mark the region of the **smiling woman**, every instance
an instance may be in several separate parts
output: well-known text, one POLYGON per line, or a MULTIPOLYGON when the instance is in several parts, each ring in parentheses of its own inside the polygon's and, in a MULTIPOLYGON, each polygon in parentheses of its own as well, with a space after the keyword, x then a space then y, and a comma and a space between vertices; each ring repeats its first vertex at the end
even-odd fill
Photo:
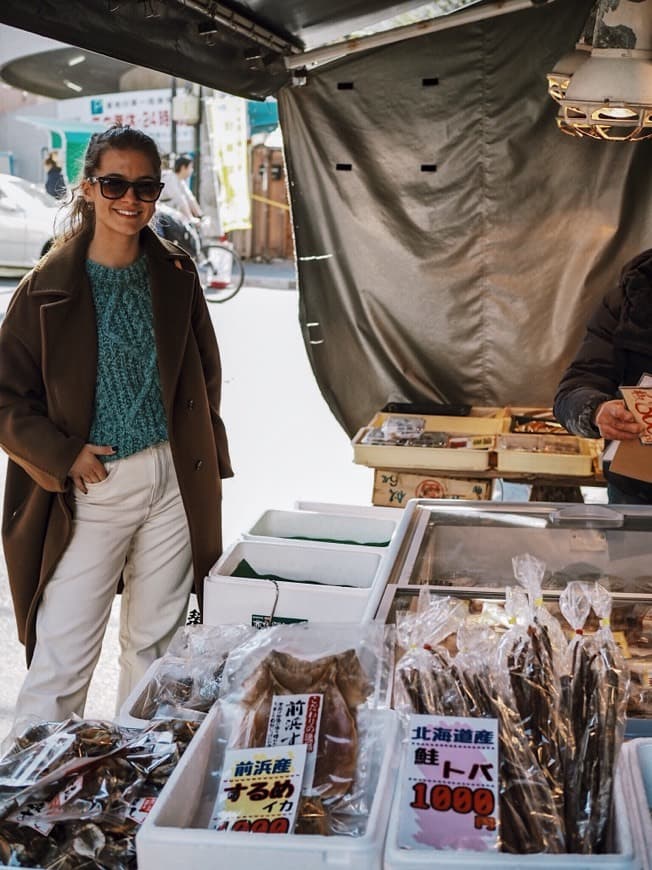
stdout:
POLYGON ((148 226, 160 191, 160 157, 152 139, 136 129, 115 127, 91 138, 64 232, 47 255, 19 286, 0 330, 0 443, 9 455, 3 527, 3 542, 20 638, 25 643, 29 670, 18 698, 15 723, 17 733, 32 720, 61 720, 75 713, 83 715, 89 683, 99 655, 113 597, 122 581, 118 706, 183 621, 193 583, 201 601, 202 579, 221 552, 220 520, 221 478, 232 475, 225 434, 219 413, 221 377, 217 344, 193 262, 179 247, 160 239, 148 226))

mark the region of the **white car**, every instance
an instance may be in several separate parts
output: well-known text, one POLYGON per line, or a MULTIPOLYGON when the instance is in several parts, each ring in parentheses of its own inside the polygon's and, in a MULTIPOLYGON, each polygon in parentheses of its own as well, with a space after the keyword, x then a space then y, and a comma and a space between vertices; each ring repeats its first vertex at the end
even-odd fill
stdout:
POLYGON ((52 242, 55 220, 61 211, 61 203, 49 195, 39 186, 16 176, 0 173, 0 274, 13 275, 26 272, 35 264, 52 242))

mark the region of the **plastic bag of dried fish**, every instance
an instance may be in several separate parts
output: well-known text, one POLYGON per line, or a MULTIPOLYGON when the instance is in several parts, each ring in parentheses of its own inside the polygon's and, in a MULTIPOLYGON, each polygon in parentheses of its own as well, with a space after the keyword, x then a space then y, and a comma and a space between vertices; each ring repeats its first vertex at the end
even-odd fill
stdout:
POLYGON ((517 589, 506 589, 506 608, 510 613, 511 627, 501 640, 499 647, 499 670, 508 676, 511 690, 529 746, 544 774, 555 800, 561 820, 564 816, 564 759, 569 737, 566 720, 562 713, 562 696, 561 681, 562 655, 567 645, 560 625, 549 614, 543 604, 542 584, 545 572, 545 563, 528 554, 513 558, 514 575, 527 594, 519 595, 517 589))
POLYGON ((378 623, 363 625, 305 623, 272 627, 243 644, 229 656, 224 672, 220 701, 224 713, 220 736, 220 749, 213 761, 212 786, 204 787, 204 795, 217 795, 223 752, 228 748, 247 748, 280 745, 284 742, 303 742, 303 719, 299 718, 296 733, 279 729, 275 723, 291 706, 303 716, 308 697, 318 697, 317 734, 305 769, 311 772, 305 779, 294 833, 362 835, 373 797, 378 762, 382 750, 372 710, 389 705, 390 679, 393 672, 393 630, 378 623))
POLYGON ((217 699, 223 670, 228 654, 237 646, 254 635, 256 629, 243 625, 217 626, 192 625, 181 627, 173 637, 166 653, 158 662, 150 674, 150 678, 136 699, 128 699, 126 713, 131 718, 144 720, 178 718, 196 721, 208 712, 217 699))
POLYGON ((566 819, 568 851, 586 854, 600 854, 609 849, 613 783, 616 760, 624 735, 626 706, 629 687, 629 674, 610 628, 611 596, 604 586, 576 581, 569 584, 560 596, 560 609, 575 633, 568 647, 565 681, 565 696, 566 714, 573 734, 574 748, 566 767, 566 819), (592 607, 599 619, 600 628, 593 636, 584 634, 584 625, 592 607))
MULTIPOLYGON (((500 824, 498 846, 502 851, 521 853, 546 851, 559 852, 564 849, 560 818, 549 786, 529 746, 519 716, 514 710, 514 702, 508 682, 501 674, 498 665, 498 645, 500 637, 494 627, 464 616, 464 605, 454 599, 442 597, 431 601, 431 613, 422 613, 397 628, 397 632, 406 644, 407 651, 397 664, 395 684, 395 705, 404 716, 413 713, 427 713, 435 716, 497 718, 499 727, 500 824), (442 643, 456 625, 458 653, 454 657, 442 643), (429 642, 422 643, 425 627, 438 626, 438 631, 430 631, 429 642)), ((519 601, 526 600, 521 592, 519 601)))
MULTIPOLYGON (((103 723, 82 720, 74 730, 75 744, 79 744, 78 734, 81 730, 94 755, 73 757, 55 766, 49 773, 12 796, 11 806, 6 805, 0 821, 0 862, 6 865, 51 868, 55 870, 86 867, 110 870, 134 870, 136 863, 135 835, 196 730, 196 723, 180 722, 159 722, 145 730, 116 729, 103 723)), ((64 728, 55 733, 66 733, 64 728)))

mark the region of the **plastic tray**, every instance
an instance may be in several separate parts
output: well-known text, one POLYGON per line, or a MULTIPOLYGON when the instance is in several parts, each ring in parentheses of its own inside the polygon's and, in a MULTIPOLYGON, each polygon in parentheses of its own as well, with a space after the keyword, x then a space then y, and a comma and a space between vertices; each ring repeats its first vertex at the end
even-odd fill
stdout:
POLYGON ((255 624, 273 613, 275 618, 282 620, 307 620, 325 622, 360 622, 373 589, 385 583, 385 571, 380 570, 383 560, 380 549, 324 544, 303 545, 286 542, 249 540, 236 542, 224 554, 209 573, 204 583, 204 622, 209 625, 237 623, 255 624), (230 576, 242 559, 246 559, 258 574, 273 574, 287 579, 275 583, 269 580, 242 578, 230 576))
POLYGON ((398 731, 396 714, 390 710, 381 710, 384 749, 380 764, 377 784, 365 834, 361 837, 293 835, 270 835, 235 832, 223 833, 207 829, 190 827, 199 807, 203 781, 219 720, 219 703, 208 715, 162 792, 136 838, 139 870, 227 870, 236 867, 240 870, 307 870, 323 867, 349 868, 353 870, 381 870, 383 845, 394 780, 398 731))

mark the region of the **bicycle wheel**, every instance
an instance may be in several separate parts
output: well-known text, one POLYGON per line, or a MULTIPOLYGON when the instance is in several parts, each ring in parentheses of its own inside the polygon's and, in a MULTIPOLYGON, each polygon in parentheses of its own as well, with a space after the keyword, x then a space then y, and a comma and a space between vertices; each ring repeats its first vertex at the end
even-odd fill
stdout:
POLYGON ((244 266, 238 254, 229 246, 216 244, 212 244, 205 249, 205 259, 199 270, 206 299, 210 302, 220 303, 227 301, 235 296, 243 285, 244 279, 244 266))

